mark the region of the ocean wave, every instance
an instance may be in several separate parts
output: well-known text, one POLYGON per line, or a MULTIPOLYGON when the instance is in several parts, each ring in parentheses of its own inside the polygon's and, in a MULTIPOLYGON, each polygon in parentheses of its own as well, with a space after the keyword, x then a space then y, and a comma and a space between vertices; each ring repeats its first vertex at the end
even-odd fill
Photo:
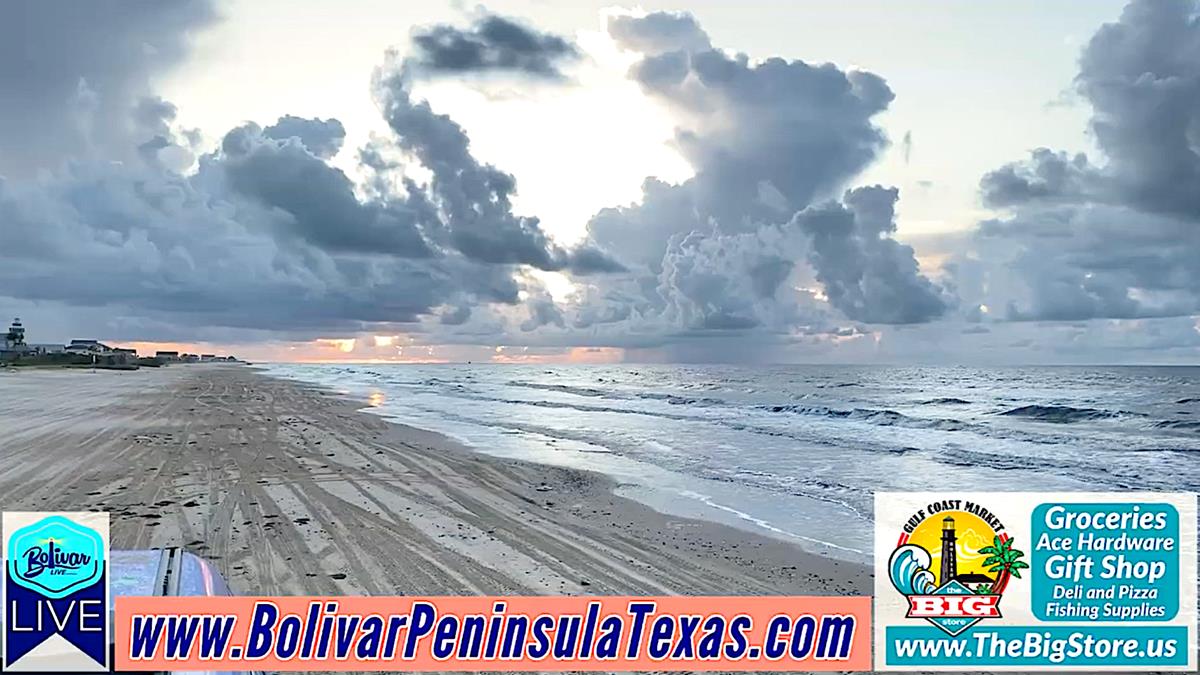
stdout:
POLYGON ((685 396, 677 394, 650 392, 640 392, 626 393, 617 391, 578 386, 517 381, 507 381, 506 386, 560 393, 592 398, 601 398, 617 400, 627 400, 636 399, 662 401, 672 405, 693 405, 706 406, 727 405, 726 401, 714 397, 685 396))
POLYGON ((1002 416, 1021 417, 1052 423, 1071 423, 1115 418, 1129 413, 1090 408, 1078 408, 1067 406, 1043 405, 1025 405, 998 413, 1002 416))
POLYGON ((1177 404, 1181 404, 1200 403, 1200 397, 1189 397, 1187 398, 1181 398, 1176 401, 1177 404))
POLYGON ((1005 455, 976 451, 960 447, 946 447, 936 453, 937 460, 945 464, 976 468, 982 467, 1001 471, 1036 472, 1082 480, 1094 485, 1129 490, 1143 489, 1168 490, 1178 486, 1172 481, 1152 472, 1141 471, 1139 466, 1130 464, 1124 465, 1064 458, 1034 457, 1027 455, 1005 455))
POLYGON ((937 461, 948 465, 970 467, 985 467, 991 469, 1006 471, 1047 471, 1069 475, 1073 471, 1078 471, 1080 466, 1077 462, 1068 460, 1057 460, 1047 457, 1038 458, 1025 455, 1005 455, 971 450, 957 446, 948 446, 934 452, 937 461))
POLYGON ((1156 428, 1163 429, 1184 430, 1200 432, 1200 421, 1184 420, 1162 420, 1151 425, 1156 428))
POLYGON ((634 395, 638 399, 663 401, 673 405, 688 405, 707 406, 726 405, 727 401, 711 397, 690 397, 673 394, 667 394, 651 392, 642 392, 634 395))
MULTIPOLYGON (((751 419, 741 418, 742 410, 803 415, 827 421, 843 421, 881 427, 893 427, 923 431, 974 433, 984 437, 1045 445, 1056 445, 1073 442, 1074 438, 1015 429, 1000 429, 956 419, 910 417, 894 410, 865 408, 839 409, 816 405, 786 404, 753 406, 735 411, 733 415, 715 415, 710 406, 703 403, 694 406, 680 405, 678 412, 664 410, 572 401, 531 400, 489 396, 457 388, 452 391, 442 390, 441 394, 463 399, 508 405, 519 405, 551 409, 564 409, 582 412, 642 416, 684 422, 700 422, 764 436, 789 438, 805 443, 826 446, 839 446, 848 442, 842 434, 831 435, 811 429, 787 429, 755 424, 751 419), (690 410, 696 410, 695 414, 686 414, 690 410)), ((894 443, 869 444, 856 437, 856 448, 868 452, 904 453, 912 448, 897 448, 894 443)), ((619 400, 646 398, 664 400, 665 395, 640 392, 644 396, 634 396, 619 400)))
POLYGON ((921 405, 967 405, 971 403, 970 401, 954 397, 941 397, 923 401, 922 400, 921 405))
POLYGON ((870 409, 858 408, 847 410, 820 406, 783 404, 773 405, 755 406, 755 409, 776 413, 787 413, 837 419, 844 419, 862 421, 881 426, 897 426, 918 429, 930 429, 948 431, 960 431, 966 429, 969 425, 963 421, 943 418, 914 418, 889 409, 870 409))
POLYGON ((508 386, 570 394, 574 395, 590 397, 597 397, 601 398, 610 396, 611 392, 594 388, 555 384, 549 384, 515 381, 510 381, 505 383, 508 386))

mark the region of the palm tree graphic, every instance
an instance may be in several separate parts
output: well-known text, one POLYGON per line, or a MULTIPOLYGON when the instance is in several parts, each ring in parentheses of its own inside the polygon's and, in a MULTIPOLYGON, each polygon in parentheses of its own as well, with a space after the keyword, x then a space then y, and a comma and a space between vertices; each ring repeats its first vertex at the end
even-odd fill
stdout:
POLYGON ((1011 577, 1021 578, 1019 570, 1029 568, 1028 564, 1018 559, 1024 556, 1023 552, 1012 547, 1014 540, 1013 536, 1002 540, 997 534, 993 540, 993 544, 979 549, 979 553, 990 556, 984 560, 983 565, 990 566, 989 571, 995 573, 999 573, 995 582, 989 587, 985 585, 978 588, 976 593, 985 594, 1002 594, 1011 577))

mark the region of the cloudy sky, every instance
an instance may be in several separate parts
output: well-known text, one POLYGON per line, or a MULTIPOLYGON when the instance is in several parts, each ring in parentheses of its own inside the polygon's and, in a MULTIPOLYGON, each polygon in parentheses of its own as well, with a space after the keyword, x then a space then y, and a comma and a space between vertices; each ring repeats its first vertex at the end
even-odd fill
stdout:
POLYGON ((1194 363, 1200 356, 1200 14, 1196 0, 962 2, 647 2, 627 7, 600 0, 413 3, 388 1, 43 0, 0 3, 0 315, 21 316, 35 343, 92 337, 123 343, 235 352, 257 359, 1061 363, 1194 363))

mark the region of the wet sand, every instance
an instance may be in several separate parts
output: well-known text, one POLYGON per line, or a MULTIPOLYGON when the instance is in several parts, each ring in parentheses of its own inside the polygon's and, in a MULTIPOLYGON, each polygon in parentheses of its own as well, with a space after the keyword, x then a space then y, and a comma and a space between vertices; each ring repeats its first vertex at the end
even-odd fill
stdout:
POLYGON ((612 493, 613 482, 596 474, 492 458, 461 447, 443 436, 388 422, 358 411, 360 404, 304 385, 271 378, 245 366, 187 365, 131 372, 31 371, 0 373, 0 506, 5 510, 111 510, 114 548, 181 546, 214 561, 236 592, 248 594, 870 594, 869 569, 811 554, 791 544, 720 525, 663 515, 612 493))

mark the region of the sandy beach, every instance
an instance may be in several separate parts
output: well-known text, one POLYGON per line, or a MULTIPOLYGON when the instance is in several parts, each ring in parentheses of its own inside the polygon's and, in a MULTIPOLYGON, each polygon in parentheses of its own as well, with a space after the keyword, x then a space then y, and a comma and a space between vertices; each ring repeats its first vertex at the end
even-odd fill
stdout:
POLYGON ((613 482, 596 474, 492 458, 466 449, 444 437, 357 412, 362 403, 299 384, 268 377, 248 367, 200 365, 128 372, 32 371, 0 373, 0 492, 3 510, 111 510, 114 548, 182 546, 215 562, 237 592, 249 594, 868 594, 871 580, 868 568, 807 553, 790 543, 715 524, 667 516, 613 494, 613 482))

